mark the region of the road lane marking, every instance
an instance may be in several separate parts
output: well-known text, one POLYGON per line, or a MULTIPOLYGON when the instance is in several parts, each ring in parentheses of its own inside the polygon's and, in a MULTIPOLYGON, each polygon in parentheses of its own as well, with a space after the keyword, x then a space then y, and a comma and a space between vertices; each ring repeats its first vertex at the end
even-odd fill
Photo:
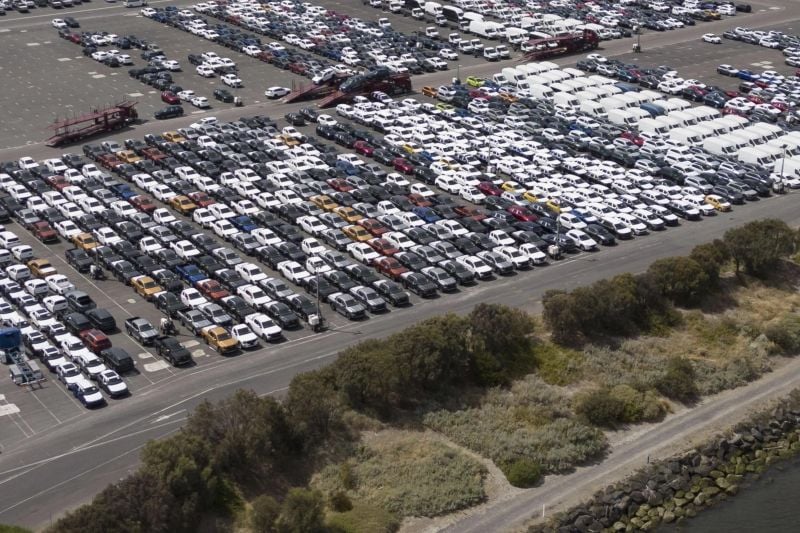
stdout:
POLYGON ((169 366, 167 362, 160 360, 152 363, 148 363, 143 365, 145 369, 149 372, 156 372, 168 368, 169 366))
POLYGON ((200 343, 199 341, 195 340, 188 340, 190 341, 185 341, 181 343, 182 346, 187 349, 192 348, 199 345, 200 343))
POLYGON ((20 412, 20 410, 16 404, 10 403, 6 403, 0 406, 0 416, 9 416, 13 414, 16 414, 20 412))

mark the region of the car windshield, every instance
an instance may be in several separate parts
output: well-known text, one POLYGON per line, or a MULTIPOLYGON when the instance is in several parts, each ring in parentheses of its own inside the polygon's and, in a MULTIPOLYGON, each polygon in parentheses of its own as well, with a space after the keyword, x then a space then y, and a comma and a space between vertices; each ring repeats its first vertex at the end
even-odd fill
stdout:
POLYGON ((218 340, 218 341, 222 341, 231 340, 231 335, 226 332, 222 333, 221 333, 217 336, 218 340))
POLYGON ((86 367, 89 368, 95 368, 101 366, 102 366, 103 363, 98 359, 91 359, 86 363, 86 367))
POLYGON ((81 349, 85 346, 80 342, 72 342, 67 344, 67 350, 72 351, 76 351, 81 349))

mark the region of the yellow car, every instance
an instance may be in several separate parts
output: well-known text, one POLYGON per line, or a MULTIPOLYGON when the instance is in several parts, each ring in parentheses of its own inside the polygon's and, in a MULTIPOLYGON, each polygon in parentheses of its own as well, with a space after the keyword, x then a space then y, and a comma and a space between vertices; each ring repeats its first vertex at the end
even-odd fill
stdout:
POLYGON ((340 206, 333 209, 333 212, 344 220, 349 223, 356 223, 364 217, 361 215, 352 208, 347 206, 340 206))
POLYGON ((131 284, 137 294, 149 301, 156 293, 163 292, 164 289, 156 283, 154 279, 148 276, 142 276, 132 277, 131 284))
POLYGON ((32 276, 39 278, 43 278, 57 273, 56 269, 51 264, 47 259, 35 259, 28 262, 27 266, 30 271, 32 276))
POLYGON ((359 225, 350 225, 342 229, 342 232, 349 238, 354 241, 359 242, 365 242, 373 238, 373 235, 369 233, 366 229, 359 225))
POLYGON ((117 157, 124 163, 133 164, 143 160, 143 158, 135 153, 134 151, 130 150, 124 150, 116 153, 117 157))
POLYGON ((562 210, 558 201, 558 200, 553 199, 549 199, 544 202, 545 208, 555 213, 561 213, 562 210))
POLYGON ((421 91, 421 93, 425 96, 432 97, 436 97, 437 93, 437 89, 434 87, 428 86, 424 86, 421 91))
POLYGON ((731 210, 731 204, 724 199, 720 196, 714 194, 710 194, 705 197, 705 203, 709 204, 715 209, 722 212, 726 212, 731 210))
POLYGON ((329 196, 325 195, 318 195, 308 198, 312 203, 321 209, 325 211, 331 211, 338 207, 338 204, 332 200, 329 196))
POLYGON ((455 107, 451 105, 446 103, 440 102, 438 103, 437 103, 435 107, 439 110, 444 112, 449 111, 453 111, 455 107))
POLYGON ((530 202, 535 203, 540 202, 544 199, 538 197, 534 192, 529 190, 530 191, 525 191, 522 195, 523 199, 530 202))
POLYGON ((300 145, 301 143, 299 139, 294 136, 287 134, 282 134, 277 138, 285 144, 290 147, 300 145))
POLYGON ((169 131, 163 133, 162 136, 168 141, 176 143, 184 142, 187 139, 177 131, 169 131))
POLYGON ((90 233, 80 233, 72 237, 72 242, 76 247, 87 251, 96 248, 98 245, 97 241, 94 238, 90 233))
POLYGON ((506 181, 501 184, 500 187, 503 190, 509 192, 517 192, 521 193, 523 190, 516 181, 506 181))
POLYGON ((402 147, 404 151, 410 154, 418 152, 421 150, 421 147, 417 144, 413 142, 405 143, 402 147))
POLYGON ((233 352, 237 350, 239 346, 238 341, 234 338, 223 328, 219 326, 207 326, 201 330, 201 334, 206 343, 213 349, 222 354, 233 352))
POLYGON ((481 78, 474 76, 468 76, 466 79, 466 84, 471 87, 475 87, 476 88, 481 87, 485 84, 485 80, 481 78))
POLYGON ((198 206, 188 197, 184 195, 179 195, 174 197, 169 200, 171 207, 180 213, 186 215, 191 214, 198 206))

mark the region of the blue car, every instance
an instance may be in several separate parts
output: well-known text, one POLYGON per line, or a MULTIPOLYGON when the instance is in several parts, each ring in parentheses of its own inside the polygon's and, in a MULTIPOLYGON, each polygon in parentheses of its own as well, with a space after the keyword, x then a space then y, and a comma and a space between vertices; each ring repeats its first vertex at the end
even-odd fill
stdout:
POLYGON ((110 190, 115 194, 124 200, 127 200, 139 194, 132 190, 128 184, 120 183, 119 184, 110 185, 110 190))
POLYGON ((177 274, 183 279, 192 285, 198 282, 208 278, 196 265, 191 263, 174 267, 177 274))
POLYGON ((416 207, 411 210, 415 214, 421 219, 428 223, 432 223, 437 221, 441 219, 430 207, 416 207))
POLYGON ((755 81, 760 79, 760 75, 756 74, 749 70, 741 70, 737 73, 737 77, 745 81, 755 81))
POLYGON ((246 232, 250 232, 259 227, 250 217, 245 215, 241 215, 233 218, 230 220, 231 224, 241 231, 246 232))

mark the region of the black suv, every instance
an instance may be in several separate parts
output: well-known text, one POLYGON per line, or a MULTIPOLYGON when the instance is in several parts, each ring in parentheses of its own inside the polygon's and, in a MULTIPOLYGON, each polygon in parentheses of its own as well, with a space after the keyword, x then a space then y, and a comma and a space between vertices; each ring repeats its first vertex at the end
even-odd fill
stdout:
POLYGON ((225 103, 233 103, 234 97, 228 90, 220 88, 213 90, 213 95, 215 99, 219 100, 225 103))
POLYGON ((154 117, 159 120, 173 118, 183 116, 184 112, 182 106, 178 105, 171 105, 159 110, 154 113, 154 117))

